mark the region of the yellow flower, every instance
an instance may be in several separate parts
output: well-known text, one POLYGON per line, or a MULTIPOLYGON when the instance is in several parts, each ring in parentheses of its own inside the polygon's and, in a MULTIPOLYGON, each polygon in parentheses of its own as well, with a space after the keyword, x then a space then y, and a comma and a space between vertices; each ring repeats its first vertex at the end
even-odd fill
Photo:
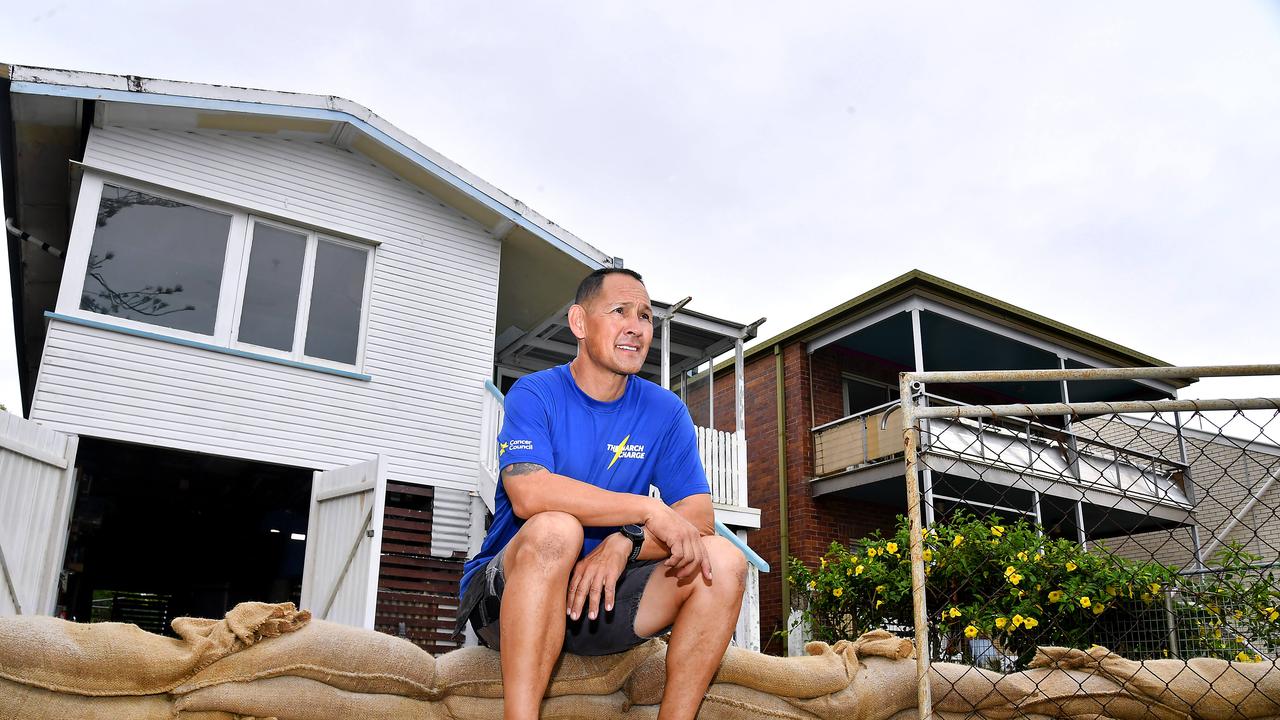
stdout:
POLYGON ((1093 614, 1098 615, 1102 614, 1105 610, 1105 604, 1101 603, 1097 603, 1092 606, 1092 610, 1093 614))
POLYGON ((1024 562, 1028 560, 1028 554, 1024 551, 1019 551, 1016 556, 1018 560, 1024 562))
POLYGON ((990 545, 993 546, 998 546, 999 544, 999 540, 993 537, 990 541, 990 545))
POLYGON ((995 623, 996 628, 1003 629, 1008 623, 1008 618, 1002 616, 996 618, 995 623))
POLYGON ((1241 662, 1253 662, 1252 657, 1247 653, 1243 651, 1240 651, 1235 658, 1236 661, 1241 662))
POLYGON ((1213 634, 1215 639, 1222 639, 1222 632, 1220 628, 1218 628, 1214 630, 1213 634))
POLYGON ((965 539, 962 534, 957 534, 954 538, 952 544, 953 547, 959 547, 963 543, 965 539))
POLYGON ((1274 622, 1278 619, 1280 619, 1280 611, 1273 607, 1267 607, 1263 613, 1267 615, 1269 622, 1274 622))
POLYGON ((951 607, 948 611, 949 616, 952 618, 956 618, 962 615, 961 611, 955 607, 951 607))
POLYGON ((1091 605, 1091 600, 1089 596, 1081 596, 1079 599, 1080 606, 1084 608, 1089 608, 1091 605))
POLYGON ((1253 656, 1253 662, 1259 663, 1263 662, 1263 657, 1260 653, 1255 653, 1253 656))
POLYGON ((964 633, 966 637, 971 638, 976 638, 979 632, 978 628, 973 625, 970 625, 965 628, 964 633))
POLYGON ((1243 645, 1247 644, 1247 643, 1246 639, 1242 636, 1237 636, 1235 639, 1236 643, 1239 644, 1243 645))
POLYGON ((1153 601, 1153 596, 1148 593, 1142 593, 1140 599, 1145 602, 1149 603, 1153 601))
POLYGON ((991 534, 996 537, 1002 537, 1006 529, 1002 526, 992 526, 990 529, 991 534))
POLYGON ((850 576, 854 573, 852 568, 846 568, 846 576, 850 576))
POLYGON ((1025 618, 1019 614, 1015 614, 1012 619, 1012 627, 1015 629, 1019 627, 1024 624, 1025 618))
POLYGON ((855 567, 854 571, 855 575, 861 575, 864 571, 865 567, 860 564, 855 567))
POLYGON ((875 589, 875 593, 880 593, 884 591, 887 587, 884 585, 878 585, 875 589))
POLYGON ((1065 565, 1066 570, 1069 572, 1075 571, 1078 567, 1078 565, 1072 561, 1068 561, 1065 565))
POLYGON ((811 580, 807 585, 808 589, 810 590, 814 590, 816 586, 816 582, 811 580))
POLYGON ((1038 620, 1033 617, 1028 617, 1024 619, 1023 624, 1025 628, 1029 630, 1039 625, 1038 620))
POLYGON ((1055 590, 1048 593, 1048 599, 1053 603, 1059 603, 1064 595, 1064 592, 1060 590, 1055 590))
POLYGON ((888 542, 886 545, 886 550, 891 554, 897 554, 899 548, 897 544, 893 542, 888 542))
POLYGON ((1023 578, 1021 574, 1014 573, 1008 577, 1009 582, 1014 585, 1018 585, 1023 578))
POLYGON ((874 548, 868 548, 867 551, 868 558, 874 558, 878 551, 874 548))
POLYGON ((880 607, 884 604, 884 600, 877 600, 875 608, 876 606, 877 610, 880 607))
POLYGON ((842 587, 837 587, 832 591, 832 595, 837 598, 841 597, 844 591, 842 587))
POLYGON ((1150 591, 1152 595, 1159 593, 1162 587, 1157 583, 1151 583, 1149 587, 1150 587, 1150 591))
POLYGON ((930 562, 933 558, 933 554, 931 549, 924 549, 922 552, 922 557, 925 562, 930 562))
POLYGON ((821 568, 825 568, 827 564, 827 561, 825 557, 821 557, 823 558, 820 558, 820 562, 821 568))

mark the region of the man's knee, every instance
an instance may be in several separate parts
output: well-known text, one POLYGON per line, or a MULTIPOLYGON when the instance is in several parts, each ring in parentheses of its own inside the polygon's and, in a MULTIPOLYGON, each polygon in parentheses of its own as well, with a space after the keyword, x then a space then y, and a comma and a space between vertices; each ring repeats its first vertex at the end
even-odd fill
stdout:
POLYGON ((740 595, 745 587, 747 567, 747 561, 741 550, 729 540, 717 535, 703 537, 702 539, 712 565, 713 581, 715 585, 725 584, 725 590, 733 590, 740 595))
POLYGON ((509 572, 514 567, 520 569, 527 568, 553 572, 570 570, 581 552, 584 535, 582 526, 576 518, 564 512, 542 512, 529 517, 518 532, 505 556, 505 571, 509 572))

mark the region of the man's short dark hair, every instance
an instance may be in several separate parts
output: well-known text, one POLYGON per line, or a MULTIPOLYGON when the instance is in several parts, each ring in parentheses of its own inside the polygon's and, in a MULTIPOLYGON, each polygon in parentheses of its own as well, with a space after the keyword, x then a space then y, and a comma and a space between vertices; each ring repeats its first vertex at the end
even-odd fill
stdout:
POLYGON ((601 289, 605 276, 612 274, 624 274, 633 278, 643 284, 643 280, 640 274, 632 270, 623 268, 606 267, 594 271, 584 278, 578 286, 575 296, 575 304, 584 305, 596 296, 601 289))

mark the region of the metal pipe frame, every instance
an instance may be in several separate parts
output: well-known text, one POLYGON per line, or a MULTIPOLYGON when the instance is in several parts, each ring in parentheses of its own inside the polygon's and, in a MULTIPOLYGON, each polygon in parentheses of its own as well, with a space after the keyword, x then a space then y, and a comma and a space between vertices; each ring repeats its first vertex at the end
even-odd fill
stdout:
POLYGON ((1253 398, 1247 399, 1141 401, 984 405, 949 407, 934 407, 918 408, 915 414, 916 419, 939 418, 949 419, 1006 416, 1043 416, 1073 413, 1077 415, 1102 415, 1120 413, 1152 413, 1190 411, 1280 410, 1280 398, 1253 398))
POLYGON ((908 373, 901 373, 900 378, 900 399, 903 415, 905 477, 908 507, 907 514, 909 525, 914 630, 917 666, 917 707, 920 720, 929 720, 932 716, 932 701, 930 677, 930 652, 925 587, 923 528, 921 520, 921 496, 918 478, 918 460, 917 453, 918 431, 915 425, 915 409, 912 391, 913 385, 908 373))
MULTIPOLYGON (((917 664, 917 709, 920 720, 930 720, 934 715, 930 679, 930 654, 923 545, 920 451, 920 428, 929 418, 948 419, 1062 415, 1070 419, 1084 415, 1101 415, 1132 412, 1153 413, 1192 411, 1280 410, 1280 398, 1098 402, 1071 403, 1066 393, 1066 381, 1111 380, 1195 379, 1206 377, 1280 376, 1280 364, 1127 368, 1013 370, 1009 371, 921 371, 900 373, 900 405, 903 415, 904 457, 909 529, 914 632, 917 664), (1065 402, 1053 403, 929 407, 926 401, 917 406, 916 397, 925 395, 929 384, 1022 382, 1030 381, 1060 381, 1065 402)), ((1083 507, 1078 502, 1075 509, 1077 531, 1083 535, 1083 507)), ((1178 421, 1181 461, 1186 466, 1185 450, 1178 421)), ((1040 504, 1037 492, 1033 504, 1033 513, 1039 516, 1040 504)))
POLYGON ((910 380, 915 382, 941 384, 1079 380, 1128 379, 1132 380, 1151 379, 1197 379, 1207 377, 1234 377, 1280 375, 1280 364, 1253 364, 1249 365, 1198 366, 1173 367, 1169 366, 1149 367, 1064 369, 973 371, 941 371, 908 373, 910 380))

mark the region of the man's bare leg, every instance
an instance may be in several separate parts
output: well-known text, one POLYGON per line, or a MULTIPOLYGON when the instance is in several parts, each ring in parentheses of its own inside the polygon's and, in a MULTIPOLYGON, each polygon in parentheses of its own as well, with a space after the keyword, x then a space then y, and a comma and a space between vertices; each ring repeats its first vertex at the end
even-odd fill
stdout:
POLYGON ((681 580, 660 568, 649 579, 639 606, 635 623, 636 633, 642 637, 652 635, 672 624, 673 628, 666 656, 666 684, 658 717, 662 720, 691 719, 695 717, 706 690, 720 663, 736 625, 745 583, 746 561, 741 551, 729 541, 717 536, 702 537, 712 564, 712 579, 709 583, 700 573, 681 580))
POLYGON ((536 719, 554 666, 561 652, 565 633, 568 580, 583 545, 583 529, 575 517, 562 512, 543 512, 530 517, 506 547, 503 558, 503 571, 506 582, 501 606, 500 623, 501 662, 504 691, 504 717, 508 720, 536 719))

